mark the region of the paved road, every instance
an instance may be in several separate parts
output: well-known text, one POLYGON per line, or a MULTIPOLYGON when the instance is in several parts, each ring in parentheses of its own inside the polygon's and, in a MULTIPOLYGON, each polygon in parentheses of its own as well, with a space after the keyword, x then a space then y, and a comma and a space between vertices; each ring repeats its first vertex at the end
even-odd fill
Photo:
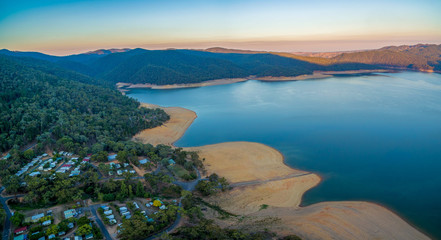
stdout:
POLYGON ((173 183, 180 186, 185 190, 192 192, 195 188, 199 181, 207 180, 206 178, 202 179, 199 171, 196 167, 195 169, 197 173, 197 179, 193 180, 194 181, 184 182, 176 180, 172 175, 175 181, 173 183))
POLYGON ((107 230, 104 224, 98 216, 96 209, 97 209, 103 204, 96 204, 86 207, 82 208, 84 212, 85 211, 90 211, 94 217, 93 219, 95 220, 104 236, 104 239, 108 240, 112 240, 113 239, 107 230))
MULTIPOLYGON (((1 204, 5 211, 6 215, 6 219, 3 227, 2 239, 8 240, 9 238, 11 224, 10 219, 12 215, 10 211, 8 206, 7 206, 6 202, 10 197, 5 198, 0 195, 0 201, 1 204)), ((0 190, 0 194, 4 189, 4 187, 1 187, 0 190)))
MULTIPOLYGON (((156 234, 145 239, 143 240, 152 240, 158 238, 164 233, 168 233, 174 230, 180 223, 182 218, 180 213, 178 211, 177 217, 174 223, 170 226, 164 230, 159 233, 156 234)), ((179 207, 183 206, 182 205, 181 203, 182 197, 179 202, 179 207)))
MULTIPOLYGON (((189 182, 184 182, 176 180, 172 175, 175 181, 173 183, 180 186, 185 190, 192 192, 199 181, 204 180, 208 180, 206 179, 201 179, 201 176, 199 171, 196 167, 195 169, 197 173, 197 179, 189 182)), ((182 219, 181 213, 178 212, 177 217, 173 224, 164 230, 156 234, 145 239, 146 240, 151 240, 155 239, 159 237, 164 233, 168 233, 174 230, 180 223, 182 219)), ((179 201, 179 205, 178 205, 181 209, 182 205, 182 196, 179 201)))
POLYGON ((35 147, 37 143, 36 142, 29 145, 24 147, 22 151, 25 151, 35 147))

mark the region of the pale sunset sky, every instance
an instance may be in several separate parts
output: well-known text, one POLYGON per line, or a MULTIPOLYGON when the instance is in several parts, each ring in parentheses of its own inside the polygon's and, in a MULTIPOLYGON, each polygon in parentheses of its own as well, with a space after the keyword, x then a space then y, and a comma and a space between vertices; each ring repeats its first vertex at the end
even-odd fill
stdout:
POLYGON ((152 49, 175 48, 204 48, 218 46, 232 48, 294 52, 303 51, 340 51, 377 48, 390 45, 425 43, 441 44, 441 0, 371 0, 367 1, 347 0, 326 1, 322 0, 295 1, 281 0, 245 0, 241 1, 225 0, 169 0, 147 1, 128 0, 124 1, 108 0, 87 1, 77 0, 49 0, 9 1, 0 1, 0 49, 24 51, 37 51, 57 55, 65 55, 105 48, 143 48, 152 49))

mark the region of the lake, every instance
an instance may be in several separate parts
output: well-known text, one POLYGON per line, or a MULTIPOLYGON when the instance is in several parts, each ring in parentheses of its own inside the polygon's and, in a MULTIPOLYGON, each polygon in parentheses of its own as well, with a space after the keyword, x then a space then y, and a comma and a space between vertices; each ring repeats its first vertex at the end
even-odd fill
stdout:
POLYGON ((320 185, 308 191, 304 196, 302 206, 324 201, 349 200, 367 200, 384 205, 424 232, 441 240, 441 74, 412 72, 400 72, 338 77, 325 79, 285 82, 270 82, 250 81, 226 85, 182 89, 164 90, 138 89, 133 90, 127 95, 140 101, 165 106, 178 106, 190 109, 197 113, 198 117, 185 134, 175 145, 183 147, 203 145, 231 141, 250 141, 263 143, 273 147, 282 152, 288 165, 294 168, 311 171, 320 175, 323 179, 320 185))

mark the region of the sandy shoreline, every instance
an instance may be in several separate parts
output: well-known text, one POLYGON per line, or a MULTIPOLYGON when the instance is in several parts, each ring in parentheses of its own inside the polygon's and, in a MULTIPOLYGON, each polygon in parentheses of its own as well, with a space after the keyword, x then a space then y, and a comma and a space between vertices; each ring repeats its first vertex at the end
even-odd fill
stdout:
MULTIPOLYGON (((321 179, 316 174, 294 169, 285 164, 283 155, 275 149, 260 143, 242 142, 228 142, 198 147, 184 148, 188 150, 198 151, 201 157, 206 159, 204 163, 208 175, 214 172, 224 177, 235 187, 231 190, 207 199, 207 201, 217 204, 227 211, 244 216, 240 219, 231 219, 221 220, 215 216, 206 215, 222 227, 240 228, 250 230, 261 230, 265 228, 283 235, 294 234, 306 239, 430 239, 391 211, 377 204, 366 202, 347 201, 343 202, 323 202, 305 207, 299 207, 304 193, 318 184, 321 179), (265 209, 261 208, 267 205, 265 209)), ((166 144, 171 145, 182 136, 197 116, 193 111, 182 108, 162 108, 170 115, 171 120, 162 126, 152 129, 145 130, 135 136, 133 140, 157 144, 166 144)), ((142 104, 146 107, 159 107, 151 104, 142 104)))
POLYGON ((175 142, 181 138, 187 129, 197 117, 195 112, 183 108, 177 107, 162 107, 155 105, 151 104, 141 103, 141 107, 152 108, 158 108, 163 109, 166 113, 170 115, 171 119, 161 126, 151 129, 146 129, 133 136, 132 140, 141 142, 145 143, 149 143, 155 146, 159 144, 163 144, 172 146, 174 142, 175 142))
POLYGON ((191 88, 209 86, 222 85, 229 84, 251 80, 266 81, 295 81, 313 79, 320 79, 333 77, 335 74, 343 75, 373 73, 390 72, 390 70, 380 69, 376 70, 362 70, 340 71, 314 71, 313 74, 308 74, 296 76, 276 77, 270 76, 262 77, 258 77, 250 76, 246 78, 234 78, 222 79, 210 80, 198 83, 180 84, 158 85, 146 83, 147 84, 135 84, 120 82, 116 84, 118 90, 124 93, 132 89, 139 88, 162 89, 168 89, 191 88))

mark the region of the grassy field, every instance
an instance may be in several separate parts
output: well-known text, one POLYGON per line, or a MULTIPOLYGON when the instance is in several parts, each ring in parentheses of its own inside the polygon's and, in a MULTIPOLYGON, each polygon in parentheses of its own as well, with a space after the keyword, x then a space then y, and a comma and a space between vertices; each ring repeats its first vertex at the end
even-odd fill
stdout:
POLYGON ((175 166, 170 166, 168 167, 175 175, 176 176, 180 178, 183 178, 184 175, 189 174, 189 171, 188 171, 181 166, 177 165, 173 165, 175 166))

